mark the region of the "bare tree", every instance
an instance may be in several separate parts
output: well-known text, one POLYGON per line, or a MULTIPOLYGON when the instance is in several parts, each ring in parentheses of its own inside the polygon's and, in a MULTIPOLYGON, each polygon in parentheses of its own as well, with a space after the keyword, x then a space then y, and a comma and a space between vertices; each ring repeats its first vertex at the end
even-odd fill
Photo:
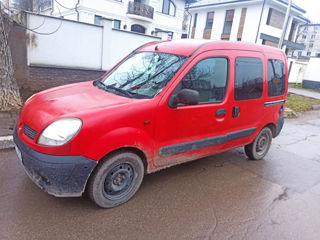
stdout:
POLYGON ((12 109, 16 109, 20 108, 22 104, 17 83, 14 77, 14 72, 12 60, 11 53, 9 45, 9 28, 10 30, 9 24, 11 23, 4 17, 6 16, 0 5, 0 111, 8 111, 12 109))

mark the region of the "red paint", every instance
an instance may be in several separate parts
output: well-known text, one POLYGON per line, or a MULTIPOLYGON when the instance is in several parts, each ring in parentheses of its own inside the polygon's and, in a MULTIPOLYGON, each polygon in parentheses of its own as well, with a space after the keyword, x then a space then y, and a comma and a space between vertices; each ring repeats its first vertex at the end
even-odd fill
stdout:
POLYGON ((287 91, 287 69, 286 72, 286 90, 284 96, 268 97, 267 92, 267 59, 279 59, 285 62, 285 69, 287 67, 285 54, 278 49, 250 44, 235 42, 216 42, 181 40, 152 43, 143 47, 137 51, 153 51, 177 54, 185 56, 191 56, 160 94, 152 99, 132 99, 108 93, 93 86, 92 81, 53 88, 39 93, 24 105, 18 122, 18 126, 26 124, 38 132, 37 136, 34 141, 24 135, 22 130, 18 135, 23 142, 36 151, 47 154, 58 155, 81 155, 98 161, 107 154, 117 149, 125 147, 132 147, 141 150, 146 156, 148 164, 148 172, 182 162, 186 159, 191 160, 223 151, 250 143, 261 129, 268 124, 276 124, 279 117, 279 111, 280 105, 265 107, 264 102, 286 99, 287 91), (227 93, 223 102, 179 107, 175 109, 168 108, 168 100, 175 88, 188 71, 199 61, 210 56, 223 56, 229 58, 229 72, 227 93), (264 76, 264 87, 263 96, 259 99, 234 102, 234 78, 235 60, 236 56, 257 57, 263 60, 264 76), (161 147, 224 134, 253 127, 258 127, 254 135, 215 146, 161 158, 158 154, 161 147), (83 125, 77 136, 65 145, 57 147, 42 146, 37 144, 37 140, 41 131, 52 122, 65 117, 73 117, 82 119, 83 125), (236 105, 241 107, 241 115, 237 119, 232 118, 232 109, 236 105), (221 108, 226 108, 226 115, 215 117, 215 111, 221 108), (159 50, 154 50, 157 45, 159 50))

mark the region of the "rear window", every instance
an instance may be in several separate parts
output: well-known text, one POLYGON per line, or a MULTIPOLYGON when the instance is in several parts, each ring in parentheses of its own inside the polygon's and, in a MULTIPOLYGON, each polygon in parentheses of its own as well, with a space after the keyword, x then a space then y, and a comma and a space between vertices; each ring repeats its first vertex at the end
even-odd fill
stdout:
POLYGON ((285 66, 283 61, 279 60, 268 60, 268 96, 270 97, 283 95, 285 91, 285 66))
POLYGON ((262 97, 263 85, 263 67, 262 60, 258 58, 238 57, 236 60, 235 86, 235 100, 243 100, 256 99, 262 97))

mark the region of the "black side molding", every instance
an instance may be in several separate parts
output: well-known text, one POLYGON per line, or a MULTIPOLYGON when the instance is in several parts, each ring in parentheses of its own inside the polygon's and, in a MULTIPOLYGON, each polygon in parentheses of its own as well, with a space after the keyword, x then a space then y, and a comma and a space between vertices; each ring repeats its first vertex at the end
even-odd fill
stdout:
POLYGON ((270 106, 277 105, 285 103, 286 100, 277 100, 279 101, 274 101, 266 102, 265 101, 264 106, 267 106, 265 107, 270 106))
POLYGON ((243 130, 232 132, 225 135, 222 135, 203 139, 186 142, 183 143, 166 146, 159 149, 159 156, 161 157, 165 157, 177 154, 186 152, 214 146, 226 143, 227 142, 238 139, 250 136, 255 132, 257 128, 256 127, 243 130))

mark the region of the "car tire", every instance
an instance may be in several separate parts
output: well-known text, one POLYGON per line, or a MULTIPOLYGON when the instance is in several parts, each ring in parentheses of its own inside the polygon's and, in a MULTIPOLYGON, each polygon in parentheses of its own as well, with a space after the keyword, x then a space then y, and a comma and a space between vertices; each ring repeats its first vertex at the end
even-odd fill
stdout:
POLYGON ((120 152, 117 152, 102 159, 93 173, 88 182, 87 190, 88 194, 92 201, 102 208, 111 208, 117 206, 126 202, 133 197, 133 196, 139 188, 142 182, 144 175, 144 166, 140 157, 132 152, 124 151, 120 152))
POLYGON ((261 160, 267 153, 271 145, 272 139, 272 132, 270 128, 269 127, 265 127, 260 131, 252 143, 245 146, 245 152, 247 156, 248 156, 250 160, 261 160))

